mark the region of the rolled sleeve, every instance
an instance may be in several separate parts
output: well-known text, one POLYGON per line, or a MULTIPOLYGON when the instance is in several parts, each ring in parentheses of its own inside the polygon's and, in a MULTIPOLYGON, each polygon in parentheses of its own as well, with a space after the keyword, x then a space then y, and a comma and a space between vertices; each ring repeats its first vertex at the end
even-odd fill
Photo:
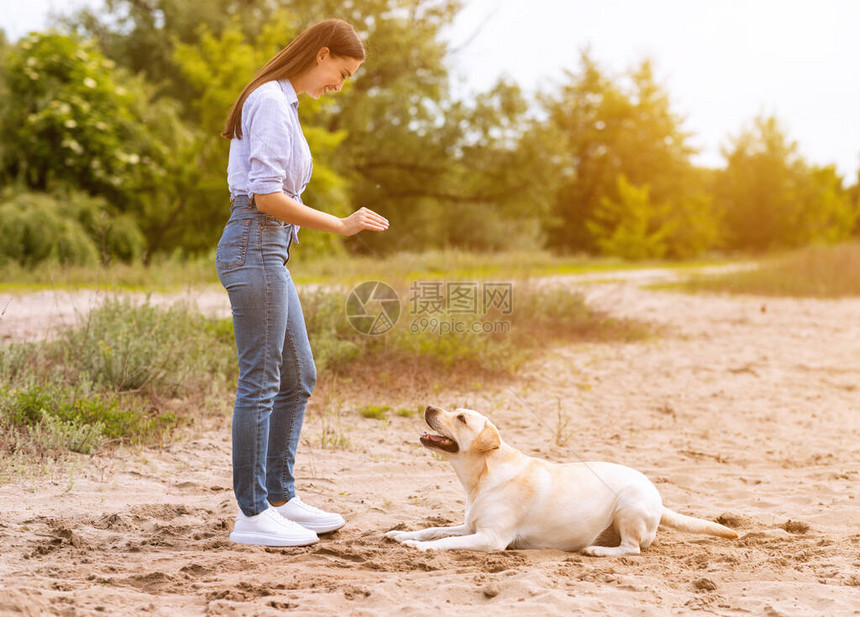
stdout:
POLYGON ((292 149, 292 129, 285 103, 282 97, 262 92, 258 89, 249 98, 245 106, 243 133, 248 140, 249 155, 248 190, 250 194, 265 194, 283 191, 292 149))

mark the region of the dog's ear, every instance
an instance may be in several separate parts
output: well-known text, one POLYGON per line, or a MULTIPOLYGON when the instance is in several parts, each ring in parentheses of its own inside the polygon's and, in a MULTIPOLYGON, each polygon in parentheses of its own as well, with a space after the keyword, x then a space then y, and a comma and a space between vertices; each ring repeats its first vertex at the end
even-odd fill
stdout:
POLYGON ((500 447, 501 443, 500 436, 497 429, 491 424, 487 422, 482 430, 473 442, 472 449, 479 452, 486 452, 500 447))

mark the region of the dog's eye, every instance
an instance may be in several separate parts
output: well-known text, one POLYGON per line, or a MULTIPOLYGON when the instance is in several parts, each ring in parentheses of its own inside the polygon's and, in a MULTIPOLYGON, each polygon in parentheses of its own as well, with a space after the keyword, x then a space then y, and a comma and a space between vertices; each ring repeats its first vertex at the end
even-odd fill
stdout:
POLYGON ((467 424, 467 420, 465 414, 459 414, 457 417, 458 420, 465 424, 467 424))

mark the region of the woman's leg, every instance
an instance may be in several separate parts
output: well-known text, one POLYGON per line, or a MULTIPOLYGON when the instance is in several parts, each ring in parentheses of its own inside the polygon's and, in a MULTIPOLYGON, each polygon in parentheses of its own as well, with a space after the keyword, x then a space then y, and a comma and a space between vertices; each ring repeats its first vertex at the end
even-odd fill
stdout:
POLYGON ((266 463, 270 439, 270 422, 275 398, 280 387, 281 361, 287 321, 287 304, 285 270, 282 259, 279 266, 263 256, 260 246, 260 226, 254 220, 250 225, 250 239, 247 258, 243 266, 227 271, 219 266, 219 275, 230 297, 239 364, 239 376, 233 418, 233 477, 234 491, 240 508, 247 517, 259 514, 268 508, 266 482, 266 463))
POLYGON ((275 398, 270 424, 267 469, 267 487, 269 500, 274 503, 291 500, 295 495, 294 478, 294 465, 307 402, 313 391, 317 375, 300 301, 289 273, 285 268, 286 276, 285 294, 287 307, 286 324, 280 375, 280 389, 275 398))

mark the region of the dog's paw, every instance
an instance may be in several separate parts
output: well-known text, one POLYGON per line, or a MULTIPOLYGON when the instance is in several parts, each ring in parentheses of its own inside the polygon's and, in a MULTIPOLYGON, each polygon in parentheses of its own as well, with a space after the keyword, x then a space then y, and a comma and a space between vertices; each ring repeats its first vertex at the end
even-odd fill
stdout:
POLYGON ((408 532, 397 530, 392 530, 385 533, 384 536, 385 538, 399 542, 401 542, 408 538, 408 532))
POLYGON ((402 544, 409 547, 417 549, 423 552, 433 550, 429 542, 424 542, 416 540, 403 540, 402 544))
POLYGON ((605 547, 603 546, 593 545, 583 548, 581 551, 583 554, 596 557, 615 557, 637 555, 641 552, 639 546, 626 546, 622 545, 617 547, 605 547))

